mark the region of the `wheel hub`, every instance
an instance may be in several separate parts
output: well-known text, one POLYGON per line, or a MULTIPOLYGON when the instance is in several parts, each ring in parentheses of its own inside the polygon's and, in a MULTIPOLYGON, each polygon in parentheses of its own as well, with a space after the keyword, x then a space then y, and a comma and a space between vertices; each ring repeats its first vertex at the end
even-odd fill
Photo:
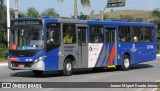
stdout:
POLYGON ((125 69, 126 68, 128 68, 130 64, 129 63, 129 59, 125 59, 124 62, 125 69))
POLYGON ((66 69, 67 71, 71 71, 72 67, 71 63, 67 63, 66 65, 66 69))

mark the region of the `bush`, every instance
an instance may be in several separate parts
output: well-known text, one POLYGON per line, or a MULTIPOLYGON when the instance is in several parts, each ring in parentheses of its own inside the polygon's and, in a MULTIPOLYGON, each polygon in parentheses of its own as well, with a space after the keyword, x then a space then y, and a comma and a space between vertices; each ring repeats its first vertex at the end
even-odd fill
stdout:
POLYGON ((8 50, 5 44, 0 44, 0 58, 7 58, 8 50))

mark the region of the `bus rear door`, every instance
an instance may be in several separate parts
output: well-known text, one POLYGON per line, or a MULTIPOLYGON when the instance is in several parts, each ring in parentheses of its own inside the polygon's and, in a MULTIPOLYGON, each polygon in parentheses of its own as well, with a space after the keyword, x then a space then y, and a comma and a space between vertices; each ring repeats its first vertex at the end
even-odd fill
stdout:
POLYGON ((106 41, 105 45, 106 43, 106 64, 104 65, 116 65, 117 63, 117 40, 116 33, 117 27, 115 26, 109 26, 105 27, 106 41))

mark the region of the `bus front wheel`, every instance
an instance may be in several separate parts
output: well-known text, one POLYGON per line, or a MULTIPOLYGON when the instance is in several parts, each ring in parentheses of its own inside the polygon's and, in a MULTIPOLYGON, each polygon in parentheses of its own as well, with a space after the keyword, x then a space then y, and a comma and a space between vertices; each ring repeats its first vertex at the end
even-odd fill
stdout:
POLYGON ((124 71, 126 71, 130 69, 131 65, 131 60, 130 56, 126 55, 124 55, 122 64, 121 69, 124 71))
POLYGON ((68 76, 72 75, 72 73, 73 67, 72 62, 70 58, 67 58, 64 63, 63 70, 63 74, 64 76, 68 76))
POLYGON ((33 70, 34 75, 37 76, 42 76, 43 72, 44 71, 33 70))

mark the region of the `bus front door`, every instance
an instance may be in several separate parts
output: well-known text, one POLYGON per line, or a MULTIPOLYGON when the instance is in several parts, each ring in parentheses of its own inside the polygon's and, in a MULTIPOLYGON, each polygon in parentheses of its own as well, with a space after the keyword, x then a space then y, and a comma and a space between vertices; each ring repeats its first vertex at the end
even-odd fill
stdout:
POLYGON ((116 61, 117 59, 116 60, 117 56, 116 58, 117 54, 116 56, 117 52, 116 48, 117 50, 116 46, 117 48, 116 44, 117 46, 116 39, 116 27, 107 27, 105 28, 106 38, 106 64, 104 65, 116 65, 117 63, 116 61))
POLYGON ((87 35, 87 27, 85 26, 77 26, 78 34, 78 66, 79 68, 83 68, 87 67, 88 63, 87 62, 87 42, 86 44, 87 38, 85 37, 87 37, 86 33, 87 35))

